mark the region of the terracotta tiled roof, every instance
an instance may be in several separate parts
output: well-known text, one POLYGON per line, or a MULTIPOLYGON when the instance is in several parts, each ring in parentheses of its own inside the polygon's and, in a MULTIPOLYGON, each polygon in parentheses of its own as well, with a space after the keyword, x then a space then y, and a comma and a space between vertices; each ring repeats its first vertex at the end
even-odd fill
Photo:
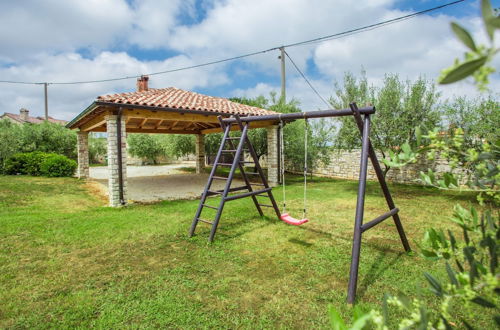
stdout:
MULTIPOLYGON (((6 117, 8 117, 20 123, 27 123, 38 124, 44 122, 44 117, 35 117, 29 116, 26 120, 22 119, 20 115, 19 114, 5 113, 1 117, 0 115, 0 119, 6 117)), ((52 117, 48 116, 48 121, 52 123, 56 123, 62 125, 64 125, 68 123, 68 121, 56 119, 52 117)))
POLYGON ((160 89, 150 89, 146 91, 115 94, 99 96, 96 101, 106 102, 110 102, 118 104, 129 104, 149 106, 171 108, 183 110, 197 110, 207 112, 217 112, 221 113, 258 116, 261 115, 275 114, 276 112, 237 103, 224 98, 214 97, 179 89, 172 87, 160 89))

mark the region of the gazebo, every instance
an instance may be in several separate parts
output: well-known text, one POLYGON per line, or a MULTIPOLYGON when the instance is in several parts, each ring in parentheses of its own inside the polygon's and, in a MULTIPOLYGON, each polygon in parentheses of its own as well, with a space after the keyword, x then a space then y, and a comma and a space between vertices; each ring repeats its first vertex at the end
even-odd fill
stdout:
MULTIPOLYGON (((89 106, 65 126, 71 129, 77 129, 78 153, 78 168, 77 177, 82 178, 89 178, 88 132, 107 132, 107 140, 108 168, 109 176, 108 180, 109 202, 110 206, 118 206, 127 204, 127 156, 126 133, 196 134, 196 173, 201 173, 205 165, 204 144, 204 134, 221 132, 218 116, 227 117, 238 115, 242 117, 275 114, 275 112, 234 102, 224 98, 213 97, 179 89, 173 87, 160 89, 148 88, 148 76, 143 76, 137 79, 137 92, 132 92, 100 96, 89 106)), ((267 131, 268 152, 267 163, 269 185, 276 185, 278 181, 278 127, 276 121, 259 121, 252 124, 251 128, 266 127, 267 131)))

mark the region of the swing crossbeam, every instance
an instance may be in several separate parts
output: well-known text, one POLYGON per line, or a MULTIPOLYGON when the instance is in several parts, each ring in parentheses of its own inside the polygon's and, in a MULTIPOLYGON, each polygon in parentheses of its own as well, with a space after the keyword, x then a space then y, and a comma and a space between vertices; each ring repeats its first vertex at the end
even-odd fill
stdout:
MULTIPOLYGON (((310 119, 317 118, 334 117, 353 116, 353 113, 351 109, 343 109, 337 110, 332 109, 328 110, 324 110, 303 112, 289 113, 276 114, 259 116, 252 116, 240 117, 239 119, 242 123, 264 121, 281 121, 285 122, 300 119, 310 119)), ((360 108, 358 110, 361 115, 370 115, 375 113, 375 107, 371 106, 360 108)), ((231 117, 222 119, 225 124, 235 123, 237 122, 236 118, 231 117)))
MULTIPOLYGON (((225 144, 229 143, 231 150, 237 150, 225 187, 221 194, 221 200, 211 231, 209 241, 213 240, 225 201, 246 197, 252 197, 259 214, 263 214, 256 196, 268 197, 278 218, 289 214, 280 214, 270 188, 260 166, 251 142, 246 134, 251 122, 264 121, 288 122, 299 119, 352 116, 360 132, 362 145, 361 153, 359 179, 355 217, 352 249, 347 298, 347 302, 351 304, 355 302, 361 247, 361 239, 363 233, 381 223, 388 218, 392 217, 404 248, 407 253, 411 250, 399 216, 399 210, 395 205, 373 147, 369 138, 370 132, 370 115, 375 114, 375 107, 371 106, 362 108, 358 108, 355 103, 351 103, 349 109, 316 111, 258 116, 218 118, 225 133, 216 158, 216 164, 220 158, 225 144), (368 222, 363 223, 368 163, 370 159, 386 201, 389 211, 368 222), (246 174, 240 161, 243 144, 247 145, 256 167, 258 175, 262 181, 264 189, 255 191, 251 189, 251 184, 247 178, 248 172, 246 174), (239 167, 245 181, 248 192, 238 195, 230 196, 226 195, 232 191, 230 186, 236 167, 239 167), (232 144, 229 134, 231 126, 237 124, 243 134, 237 148, 232 144)), ((215 175, 216 165, 214 165, 191 227, 190 236, 194 234, 198 221, 202 221, 200 215, 207 197, 212 193, 209 189, 215 175)), ((306 219, 298 220, 290 217, 294 225, 306 219)))

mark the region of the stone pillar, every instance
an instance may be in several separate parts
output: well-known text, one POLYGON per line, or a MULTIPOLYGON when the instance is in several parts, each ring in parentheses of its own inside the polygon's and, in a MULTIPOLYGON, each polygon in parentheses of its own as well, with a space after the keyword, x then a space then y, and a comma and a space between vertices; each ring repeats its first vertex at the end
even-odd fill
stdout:
POLYGON ((196 151, 196 173, 198 174, 202 173, 204 168, 205 168, 205 160, 204 139, 204 135, 200 134, 196 134, 196 146, 195 144, 196 151))
POLYGON ((89 145, 88 140, 89 132, 83 132, 79 131, 81 132, 77 132, 77 146, 78 160, 77 177, 80 179, 85 179, 89 177, 89 145))
POLYGON ((266 128, 267 134, 267 156, 268 178, 268 182, 271 187, 277 186, 279 181, 279 175, 278 170, 279 172, 278 159, 279 161, 278 152, 278 128, 277 124, 266 128))
MULTIPOLYGON (((109 205, 113 207, 120 206, 122 205, 120 195, 119 172, 117 137, 118 139, 117 130, 117 123, 118 115, 108 115, 106 117, 108 149, 107 147, 108 160, 108 181, 109 205)), ((122 163, 123 196, 124 206, 127 202, 127 159, 126 136, 126 129, 125 122, 126 118, 122 115, 121 122, 121 141, 122 163)))

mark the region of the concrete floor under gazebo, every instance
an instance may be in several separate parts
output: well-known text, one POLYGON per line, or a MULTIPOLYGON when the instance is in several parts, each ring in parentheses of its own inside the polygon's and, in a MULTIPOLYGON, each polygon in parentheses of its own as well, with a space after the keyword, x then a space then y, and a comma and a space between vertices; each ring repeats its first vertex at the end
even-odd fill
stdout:
MULTIPOLYGON (((188 161, 177 164, 146 166, 127 166, 128 188, 128 200, 135 202, 141 202, 145 203, 163 200, 192 199, 198 199, 205 186, 209 175, 205 173, 194 173, 196 164, 192 161, 188 161)), ((109 176, 107 167, 90 167, 90 179, 98 184, 97 188, 103 195, 108 196, 108 182, 109 176)), ((214 182, 214 189, 224 189, 224 182, 214 182)), ((243 181, 235 179, 234 185, 244 185, 243 181)))

